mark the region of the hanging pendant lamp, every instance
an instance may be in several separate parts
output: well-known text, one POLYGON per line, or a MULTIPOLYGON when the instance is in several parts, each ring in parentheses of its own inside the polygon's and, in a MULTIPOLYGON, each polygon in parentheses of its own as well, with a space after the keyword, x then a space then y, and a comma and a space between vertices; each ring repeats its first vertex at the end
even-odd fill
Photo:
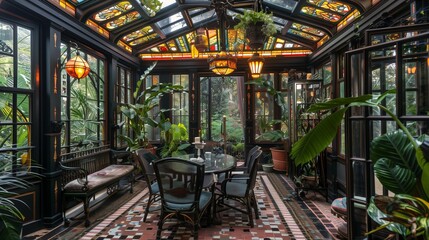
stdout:
POLYGON ((254 53, 250 59, 248 61, 249 66, 251 73, 252 78, 259 78, 261 74, 262 68, 264 64, 264 58, 260 57, 259 54, 260 53, 254 53))
POLYGON ((72 77, 78 79, 84 78, 85 77, 89 74, 90 70, 89 63, 88 65, 87 61, 80 56, 79 52, 77 52, 76 56, 67 61, 65 65, 65 69, 68 74, 72 77))

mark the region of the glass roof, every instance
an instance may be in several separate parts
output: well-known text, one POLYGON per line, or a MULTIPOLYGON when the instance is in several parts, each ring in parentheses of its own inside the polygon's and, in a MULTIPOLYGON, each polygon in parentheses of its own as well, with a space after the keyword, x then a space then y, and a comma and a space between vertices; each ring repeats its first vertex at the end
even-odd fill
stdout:
MULTIPOLYGON (((74 16, 96 32, 126 51, 143 59, 166 59, 172 56, 179 58, 189 58, 197 56, 192 51, 197 28, 204 28, 209 41, 209 45, 204 53, 198 54, 198 58, 221 50, 221 43, 225 43, 226 49, 244 57, 251 56, 252 52, 248 46, 243 35, 233 30, 233 26, 237 23, 236 14, 242 14, 244 10, 253 8, 254 2, 250 0, 160 0, 158 6, 156 0, 132 0, 116 1, 94 0, 44 0, 55 5, 69 15, 74 16), (220 34, 219 30, 217 13, 220 8, 225 11, 226 34, 220 34)), ((274 36, 267 39, 262 50, 264 56, 289 55, 307 55, 321 47, 338 33, 351 25, 366 9, 362 6, 371 7, 372 0, 349 0, 345 1, 327 0, 263 0, 262 9, 272 13, 277 32, 274 36)))

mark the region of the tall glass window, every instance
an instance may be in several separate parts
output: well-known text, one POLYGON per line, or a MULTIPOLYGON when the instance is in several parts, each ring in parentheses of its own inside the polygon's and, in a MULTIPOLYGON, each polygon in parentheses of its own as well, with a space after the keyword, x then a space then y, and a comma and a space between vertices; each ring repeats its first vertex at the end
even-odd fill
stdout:
POLYGON ((184 91, 177 92, 173 92, 172 105, 173 110, 171 116, 171 122, 176 124, 183 123, 187 130, 189 130, 189 96, 188 92, 189 88, 189 75, 173 75, 172 84, 174 85, 178 85, 182 86, 184 91))
POLYGON ((200 77, 200 103, 202 136, 205 141, 214 141, 222 144, 226 138, 228 152, 234 155, 242 155, 244 150, 244 128, 245 120, 244 97, 244 78, 241 76, 230 76, 226 77, 200 77))
POLYGON ((131 136, 131 131, 128 125, 129 124, 125 124, 126 118, 122 112, 117 110, 122 106, 128 103, 133 103, 133 95, 132 86, 131 71, 123 66, 118 66, 117 71, 118 76, 115 85, 115 99, 117 106, 114 111, 115 111, 115 122, 117 129, 115 139, 115 147, 125 147, 126 143, 117 136, 123 135, 131 136))
MULTIPOLYGON (((149 140, 154 141, 159 141, 161 135, 160 128, 156 127, 157 128, 150 127, 152 126, 147 125, 147 135, 149 140)), ((159 75, 148 75, 145 80, 145 87, 148 88, 159 83, 159 75)), ((150 117, 154 119, 155 121, 159 122, 161 119, 160 113, 160 109, 159 105, 157 105, 151 110, 150 117)))
POLYGON ((3 171, 15 171, 26 170, 31 166, 32 154, 32 120, 33 122, 32 108, 34 88, 34 76, 32 62, 32 30, 10 23, 4 22, 0 20, 0 169, 3 171))
MULTIPOLYGON (((63 128, 62 141, 62 153, 77 151, 94 147, 104 145, 106 140, 106 136, 105 131, 106 127, 105 114, 105 65, 104 60, 97 56, 94 56, 80 50, 80 55, 89 63, 91 70, 88 76, 79 80, 70 77, 63 68, 61 72, 61 97, 62 101, 61 116, 62 121, 65 122, 65 128, 63 128)), ((61 45, 62 53, 61 59, 63 61, 76 55, 76 49, 63 42, 61 45)))
MULTIPOLYGON (((255 141, 257 142, 266 141, 263 136, 264 133, 273 130, 272 122, 274 119, 274 112, 275 106, 274 108, 275 103, 273 97, 269 93, 266 88, 263 88, 255 85, 254 92, 254 108, 255 130, 255 141)), ((269 81, 272 86, 274 86, 274 73, 268 74, 261 74, 261 76, 265 81, 269 81)))

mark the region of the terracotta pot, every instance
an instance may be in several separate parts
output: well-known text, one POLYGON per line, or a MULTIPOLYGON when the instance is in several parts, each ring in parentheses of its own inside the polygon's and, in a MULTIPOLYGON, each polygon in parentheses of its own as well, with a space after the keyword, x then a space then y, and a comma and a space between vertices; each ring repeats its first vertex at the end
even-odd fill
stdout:
POLYGON ((274 166, 273 169, 278 171, 282 171, 283 173, 285 170, 287 175, 288 173, 288 156, 287 151, 282 148, 276 147, 272 147, 274 148, 270 148, 272 156, 274 166))

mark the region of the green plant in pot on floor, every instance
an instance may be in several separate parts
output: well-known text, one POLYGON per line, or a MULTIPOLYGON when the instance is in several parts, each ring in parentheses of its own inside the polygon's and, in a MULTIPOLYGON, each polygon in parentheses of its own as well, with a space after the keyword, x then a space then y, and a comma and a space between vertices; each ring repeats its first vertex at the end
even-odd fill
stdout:
POLYGON ((187 154, 186 149, 191 145, 188 141, 189 137, 188 132, 184 124, 180 123, 176 124, 171 124, 167 121, 164 125, 164 133, 163 146, 161 150, 161 157, 165 158, 170 156, 174 157, 187 154))
POLYGON ((171 111, 171 109, 161 109, 154 116, 152 112, 153 109, 159 106, 160 99, 163 95, 171 93, 175 91, 183 90, 183 87, 179 85, 174 85, 166 83, 158 83, 160 84, 150 86, 149 88, 143 89, 143 84, 152 70, 156 65, 155 61, 144 73, 138 81, 134 93, 133 92, 134 103, 128 103, 120 108, 121 113, 126 117, 129 125, 133 132, 133 136, 121 135, 119 137, 128 143, 128 151, 134 151, 140 148, 150 148, 151 146, 148 136, 148 127, 157 128, 155 127, 167 128, 162 125, 168 124, 161 116, 161 121, 157 121, 158 116, 162 115, 165 111, 171 111))
POLYGON ((382 104, 387 95, 394 94, 395 90, 390 90, 374 99, 372 95, 366 95, 358 97, 344 98, 338 98, 327 102, 313 104, 308 111, 313 112, 319 111, 336 110, 327 116, 312 130, 292 146, 291 156, 295 159, 295 165, 306 164, 330 144, 335 136, 346 112, 352 107, 360 107, 364 106, 382 110, 392 118, 400 129, 387 133, 373 139, 370 146, 370 156, 374 164, 373 168, 376 176, 386 189, 395 193, 395 197, 385 196, 373 196, 366 213, 381 226, 367 234, 386 228, 391 231, 398 233, 404 237, 422 237, 429 240, 429 160, 429 146, 427 140, 429 136, 423 135, 415 139, 404 124, 400 121, 398 117, 382 104))
POLYGON ((268 122, 262 119, 260 125, 263 126, 264 132, 259 136, 258 140, 264 140, 274 142, 280 142, 283 144, 281 146, 275 147, 270 148, 274 166, 274 169, 280 171, 288 171, 288 164, 289 138, 287 124, 288 119, 287 116, 287 104, 285 100, 286 94, 280 91, 277 91, 273 85, 273 81, 266 81, 263 77, 246 83, 247 84, 251 84, 259 87, 265 89, 270 96, 274 98, 275 101, 281 110, 281 119, 274 119, 268 122), (280 125, 280 128, 275 129, 275 125, 280 125))

